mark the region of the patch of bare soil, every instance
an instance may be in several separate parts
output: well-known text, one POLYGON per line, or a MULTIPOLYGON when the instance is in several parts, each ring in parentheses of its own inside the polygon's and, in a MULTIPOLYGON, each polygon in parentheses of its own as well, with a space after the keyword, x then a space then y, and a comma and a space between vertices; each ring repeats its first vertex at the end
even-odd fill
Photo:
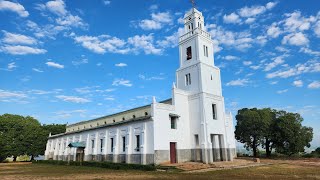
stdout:
POLYGON ((218 169, 233 168, 245 166, 250 166, 255 165, 260 163, 253 162, 253 161, 252 157, 251 159, 234 159, 234 161, 227 161, 215 162, 212 164, 206 164, 198 162, 188 162, 173 164, 164 164, 167 166, 174 166, 179 169, 186 171, 192 171, 197 170, 210 169, 210 170, 214 169, 218 169))

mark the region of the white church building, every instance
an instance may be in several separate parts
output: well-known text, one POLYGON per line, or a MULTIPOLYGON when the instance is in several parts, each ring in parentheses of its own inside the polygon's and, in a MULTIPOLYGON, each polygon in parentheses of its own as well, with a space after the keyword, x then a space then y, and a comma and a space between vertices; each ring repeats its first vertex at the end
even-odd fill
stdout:
POLYGON ((226 114, 221 85, 220 69, 214 65, 213 45, 210 34, 205 31, 203 14, 193 7, 184 17, 184 26, 185 34, 179 38, 180 67, 176 71, 176 81, 172 88, 172 98, 158 103, 154 97, 151 104, 95 119, 68 125, 65 133, 49 136, 45 153, 45 159, 64 160, 105 161, 144 164, 179 163, 189 161, 197 161, 205 163, 211 163, 215 161, 232 161, 236 155, 233 120, 231 113, 226 114))

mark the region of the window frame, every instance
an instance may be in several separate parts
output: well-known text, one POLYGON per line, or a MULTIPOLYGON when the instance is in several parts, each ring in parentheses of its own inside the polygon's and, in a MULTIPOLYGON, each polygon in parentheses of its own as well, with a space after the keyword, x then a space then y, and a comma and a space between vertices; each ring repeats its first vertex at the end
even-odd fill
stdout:
POLYGON ((192 47, 190 46, 186 48, 186 59, 187 61, 192 59, 192 47))
POLYGON ((217 120, 218 119, 217 114, 217 105, 216 104, 212 104, 212 116, 214 120, 217 120))
POLYGON ((110 152, 114 152, 114 137, 111 137, 110 140, 110 149, 111 147, 110 151, 111 150, 110 152))
POLYGON ((135 135, 136 139, 136 145, 135 150, 136 152, 140 152, 141 141, 140 143, 141 139, 140 141, 140 134, 136 134, 138 135, 135 135))
POLYGON ((122 136, 122 152, 126 152, 126 136, 122 136))
POLYGON ((177 128, 177 120, 178 118, 173 116, 169 116, 170 118, 170 128, 176 130, 177 128))

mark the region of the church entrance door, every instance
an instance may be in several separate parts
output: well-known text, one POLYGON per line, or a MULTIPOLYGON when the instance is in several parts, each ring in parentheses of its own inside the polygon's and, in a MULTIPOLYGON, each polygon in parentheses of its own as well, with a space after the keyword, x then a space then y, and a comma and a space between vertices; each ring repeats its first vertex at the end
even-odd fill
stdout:
POLYGON ((176 143, 174 142, 170 142, 170 162, 173 163, 177 163, 176 158, 176 143))

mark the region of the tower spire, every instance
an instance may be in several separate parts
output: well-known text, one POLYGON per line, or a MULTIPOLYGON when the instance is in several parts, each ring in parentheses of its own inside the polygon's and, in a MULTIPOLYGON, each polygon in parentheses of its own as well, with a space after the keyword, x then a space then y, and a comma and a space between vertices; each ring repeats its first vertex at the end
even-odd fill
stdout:
POLYGON ((196 6, 195 0, 190 0, 191 3, 193 8, 197 7, 196 6))

